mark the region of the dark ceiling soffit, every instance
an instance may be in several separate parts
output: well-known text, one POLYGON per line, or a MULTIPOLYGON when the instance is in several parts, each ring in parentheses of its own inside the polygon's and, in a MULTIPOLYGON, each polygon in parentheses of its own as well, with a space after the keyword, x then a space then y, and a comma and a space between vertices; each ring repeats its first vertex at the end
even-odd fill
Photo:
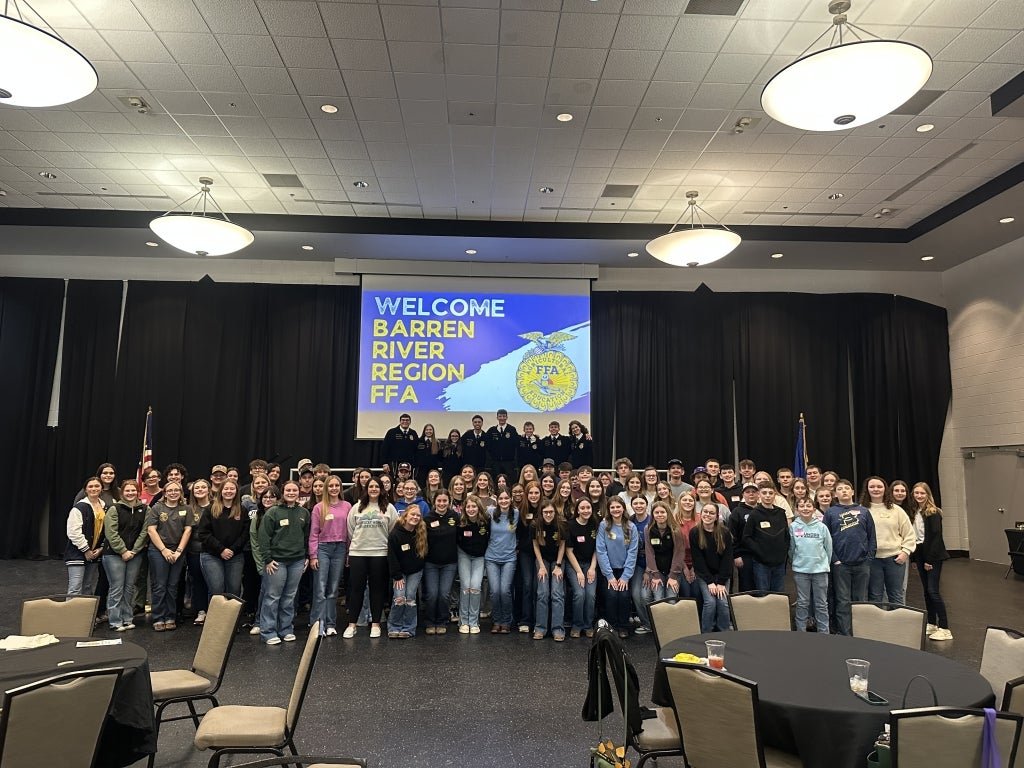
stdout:
POLYGON ((991 112, 993 116, 1019 116, 1019 110, 1009 112, 1005 115, 1000 114, 1024 96, 1024 70, 991 94, 990 99, 991 112))

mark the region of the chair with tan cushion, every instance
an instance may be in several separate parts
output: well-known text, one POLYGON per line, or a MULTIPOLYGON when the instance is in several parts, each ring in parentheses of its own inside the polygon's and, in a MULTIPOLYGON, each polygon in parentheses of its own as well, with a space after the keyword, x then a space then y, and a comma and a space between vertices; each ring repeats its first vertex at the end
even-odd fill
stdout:
POLYGON ((667 644, 684 637, 701 634, 700 617, 697 607, 697 601, 691 598, 666 598, 649 604, 649 609, 654 632, 656 645, 659 651, 667 644))
POLYGON ((5 768, 39 768, 43 766, 59 766, 63 768, 92 768, 96 762, 96 755, 116 686, 123 670, 119 667, 72 672, 49 678, 6 691, 3 696, 0 720, 0 764, 5 768))
MULTIPOLYGON (((984 710, 939 707, 895 711, 890 712, 891 734, 891 755, 893 768, 962 768, 981 765, 984 718, 984 710)), ((1013 768, 1024 719, 1021 715, 999 712, 996 721, 995 733, 1002 768, 1013 768)))
POLYGON ((1005 686, 1001 709, 1003 711, 1019 714, 1024 714, 1024 676, 1013 679, 1007 682, 1005 686))
POLYGON ((91 595, 51 595, 25 600, 22 605, 20 634, 25 635, 52 634, 58 637, 75 637, 82 638, 91 637, 95 623, 99 605, 99 597, 91 595))
MULTIPOLYGON (((191 719, 198 729, 201 716, 194 705, 198 701, 209 701, 214 708, 219 704, 216 694, 220 687, 239 624, 244 603, 241 599, 231 595, 217 595, 211 598, 199 643, 191 669, 181 669, 151 672, 151 682, 156 710, 155 718, 158 738, 160 723, 191 719), (182 703, 188 706, 189 714, 170 718, 163 718, 164 711, 169 705, 182 703)), ((155 755, 150 755, 149 766, 153 767, 155 755)))
POLYGON ((923 648, 926 624, 926 614, 923 610, 891 603, 853 602, 851 606, 852 626, 852 635, 856 637, 895 644, 919 650, 923 648))
POLYGON ((1010 680, 1024 675, 1024 634, 1011 628, 991 626, 986 628, 980 669, 981 675, 989 681, 993 689, 997 702, 1004 692, 1005 684, 1010 680))
POLYGON ((678 723, 688 766, 749 766, 753 768, 801 768, 802 764, 798 756, 763 746, 757 714, 758 704, 757 684, 724 671, 707 668, 703 666, 663 661, 674 705, 674 711, 679 714, 678 723))
POLYGON ((287 708, 267 706, 248 706, 236 705, 216 706, 207 712, 198 726, 194 741, 197 750, 213 749, 214 753, 209 762, 211 768, 219 765, 220 758, 226 754, 251 754, 270 753, 283 757, 285 748, 289 749, 292 755, 297 755, 294 739, 296 727, 321 641, 318 621, 311 628, 297 670, 287 708))
POLYGON ((771 630, 790 631, 793 627, 789 597, 784 593, 753 590, 730 595, 729 600, 733 623, 736 630, 771 630))
POLYGON ((234 768, 272 768, 292 766, 299 768, 366 768, 367 764, 365 760, 359 758, 343 757, 294 756, 268 758, 253 762, 234 766, 234 768))

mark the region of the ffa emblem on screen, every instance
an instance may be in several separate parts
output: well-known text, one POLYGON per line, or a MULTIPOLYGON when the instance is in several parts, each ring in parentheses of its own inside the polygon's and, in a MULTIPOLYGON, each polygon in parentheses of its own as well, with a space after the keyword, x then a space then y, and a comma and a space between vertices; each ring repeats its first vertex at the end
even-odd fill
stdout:
POLYGON ((516 382, 518 392, 527 404, 541 411, 552 411, 560 409, 574 399, 578 385, 578 375, 575 365, 565 353, 564 342, 577 337, 563 332, 556 332, 547 337, 538 331, 519 335, 534 342, 535 346, 526 351, 517 369, 516 382))

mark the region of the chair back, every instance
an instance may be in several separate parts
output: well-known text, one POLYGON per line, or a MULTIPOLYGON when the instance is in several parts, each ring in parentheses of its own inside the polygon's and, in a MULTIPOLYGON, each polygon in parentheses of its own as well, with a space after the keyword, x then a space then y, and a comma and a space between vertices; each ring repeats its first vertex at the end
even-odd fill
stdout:
POLYGON ((788 631, 793 629, 789 597, 784 593, 754 590, 731 595, 729 599, 734 627, 738 630, 783 630, 788 631))
POLYGON ((317 756, 289 755, 263 759, 234 766, 234 768, 292 768, 328 768, 367 768, 366 760, 360 758, 348 757, 323 757, 317 756))
POLYGON ((851 606, 852 622, 852 633, 854 637, 890 643, 919 650, 923 649, 927 616, 924 610, 891 603, 852 602, 851 606))
MULTIPOLYGON (((892 768, 961 768, 981 765, 985 710, 936 707, 919 709, 897 710, 891 711, 892 768)), ((1013 768, 1024 719, 1021 715, 999 712, 996 716, 996 741, 999 747, 1000 767, 1013 768)))
POLYGON ((218 682, 222 676, 233 644, 244 604, 242 600, 232 595, 215 595, 210 599, 206 617, 192 667, 193 671, 218 682))
POLYGON ((1024 714, 1024 676, 1022 676, 1006 682, 1001 708, 1002 711, 1020 714, 1024 714))
POLYGON ((655 638, 656 645, 659 651, 665 645, 675 640, 688 636, 701 634, 700 617, 696 600, 691 598, 666 598, 661 600, 650 603, 649 607, 655 638))
POLYGON ((1024 634, 1011 628, 988 626, 986 630, 981 662, 980 672, 990 683, 997 700, 1004 689, 1007 681, 1024 675, 1024 634))
POLYGON ((99 606, 99 597, 91 595, 51 595, 27 600, 22 603, 21 627, 20 634, 25 635, 50 634, 60 637, 91 637, 99 606))
POLYGON ((120 667, 73 672, 24 685, 4 692, 0 720, 0 764, 5 768, 37 768, 41 766, 60 766, 64 768, 93 768, 99 742, 111 704, 115 687, 123 671, 120 667))
POLYGON ((695 665, 665 661, 665 668, 685 754, 687 764, 697 766, 765 766, 763 751, 756 715, 758 703, 756 683, 722 671, 695 665))
POLYGON ((286 721, 287 732, 289 736, 294 734, 298 719, 310 680, 322 639, 319 632, 320 622, 315 622, 311 628, 300 660, 289 701, 287 710, 286 721))

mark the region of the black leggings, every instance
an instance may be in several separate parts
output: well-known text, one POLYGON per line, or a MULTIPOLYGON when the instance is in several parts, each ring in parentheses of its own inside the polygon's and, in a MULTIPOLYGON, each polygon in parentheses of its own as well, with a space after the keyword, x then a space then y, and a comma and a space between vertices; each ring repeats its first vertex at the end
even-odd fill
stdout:
POLYGON ((936 561, 931 570, 925 569, 925 564, 923 560, 918 560, 917 565, 923 588, 928 622, 944 629, 948 629, 948 621, 945 604, 939 590, 940 580, 943 561, 936 561))
POLYGON ((379 625, 384 607, 389 601, 389 568, 387 556, 349 556, 350 572, 348 594, 346 604, 349 623, 355 624, 363 607, 365 589, 368 585, 369 591, 371 622, 379 625))

